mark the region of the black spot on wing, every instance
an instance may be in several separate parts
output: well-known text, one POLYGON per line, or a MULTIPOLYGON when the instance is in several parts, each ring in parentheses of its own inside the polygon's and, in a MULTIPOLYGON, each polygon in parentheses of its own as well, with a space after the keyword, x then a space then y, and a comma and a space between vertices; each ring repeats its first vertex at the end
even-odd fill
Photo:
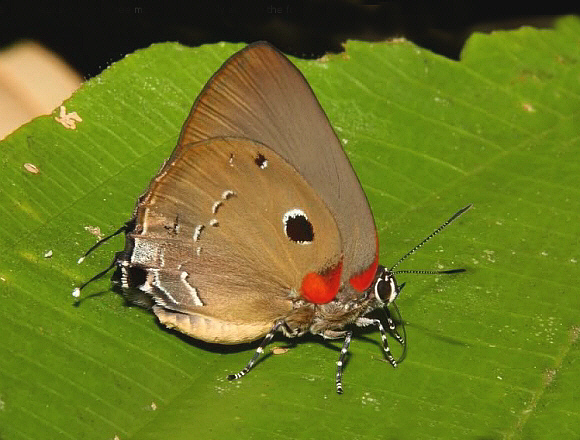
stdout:
POLYGON ((258 153, 254 160, 257 166, 263 169, 267 167, 268 162, 266 158, 262 153, 258 153))
POLYGON ((294 212, 292 211, 285 216, 285 232, 288 238, 293 241, 302 244, 304 244, 312 242, 314 238, 314 232, 312 223, 308 219, 301 211, 294 212))

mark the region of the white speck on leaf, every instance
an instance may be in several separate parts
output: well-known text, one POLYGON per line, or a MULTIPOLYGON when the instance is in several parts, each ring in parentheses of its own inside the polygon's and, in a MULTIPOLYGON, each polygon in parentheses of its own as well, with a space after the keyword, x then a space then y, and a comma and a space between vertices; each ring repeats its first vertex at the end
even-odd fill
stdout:
POLYGON ((536 110, 532 104, 530 103, 523 103, 522 106, 524 110, 531 113, 536 112, 536 110))
POLYGON ((491 250, 483 250, 484 254, 485 254, 486 258, 489 262, 495 263, 496 262, 494 254, 495 254, 495 251, 491 250))

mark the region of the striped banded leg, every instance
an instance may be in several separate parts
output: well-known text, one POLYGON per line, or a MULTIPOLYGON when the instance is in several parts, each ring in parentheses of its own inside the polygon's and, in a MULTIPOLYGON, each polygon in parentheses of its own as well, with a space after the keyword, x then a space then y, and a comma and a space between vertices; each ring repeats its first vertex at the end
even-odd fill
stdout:
MULTIPOLYGON (((396 368, 398 364, 391 352, 388 345, 387 336, 386 332, 380 320, 374 319, 372 324, 377 325, 381 336, 382 345, 384 353, 387 359, 392 366, 396 368)), ((388 319, 389 330, 394 331, 395 327, 394 323, 390 317, 388 319)))
MULTIPOLYGON (((397 362, 391 352, 389 348, 387 338, 387 334, 384 327, 379 319, 373 319, 361 317, 355 322, 358 326, 362 327, 370 325, 374 325, 378 327, 381 336, 383 352, 384 352, 385 356, 389 362, 393 367, 397 367, 397 362)), ((402 339, 395 330, 395 325, 393 321, 390 317, 387 317, 388 321, 389 329, 398 336, 394 336, 398 341, 402 339)))
POLYGON ((387 316, 387 322, 391 335, 403 346, 405 345, 405 341, 403 337, 397 332, 395 323, 392 319, 388 313, 387 316))
POLYGON ((391 310, 385 307, 384 310, 389 324, 389 328, 392 335, 401 345, 403 349, 402 353, 397 362, 400 363, 405 359, 407 351, 406 332, 405 325, 397 306, 393 301, 392 306, 395 313, 396 313, 397 319, 400 323, 402 333, 397 333, 399 332, 395 329, 395 325, 391 317, 391 310))
POLYGON ((342 348, 337 362, 336 381, 336 390, 338 394, 343 394, 342 382, 342 378, 343 366, 344 362, 352 337, 352 331, 347 331, 342 348))
POLYGON ((253 366, 259 357, 263 352, 265 348, 271 340, 277 331, 284 322, 283 320, 278 320, 274 325, 268 334, 264 338, 260 345, 256 350, 253 356, 245 367, 239 372, 235 374, 228 375, 228 380, 240 379, 242 377, 246 375, 253 366))

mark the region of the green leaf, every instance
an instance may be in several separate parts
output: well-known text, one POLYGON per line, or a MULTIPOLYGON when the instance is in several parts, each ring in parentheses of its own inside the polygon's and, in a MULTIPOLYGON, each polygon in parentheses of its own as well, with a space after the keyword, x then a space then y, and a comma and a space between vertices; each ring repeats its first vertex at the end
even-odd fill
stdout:
MULTIPOLYGON (((368 196, 379 231, 382 264, 390 265, 460 207, 474 202, 474 208, 402 265, 401 269, 468 268, 466 273, 448 276, 399 275, 408 285, 397 302, 407 323, 409 350, 406 361, 394 370, 382 359, 379 336, 375 330, 358 330, 344 376, 345 395, 334 392, 334 372, 340 341, 328 345, 317 338, 304 338, 283 355, 267 356, 245 379, 229 382, 224 377, 244 366, 256 347, 221 347, 197 342, 161 328, 147 311, 127 306, 103 278, 83 290, 84 299, 77 308, 70 291, 106 266, 124 245, 122 237, 114 238, 78 266, 75 261, 96 241, 87 226, 109 234, 130 217, 135 201, 174 146, 183 121, 201 87, 226 58, 244 45, 216 44, 192 49, 168 42, 135 52, 83 85, 64 105, 83 119, 71 130, 54 120, 60 112, 31 121, 0 144, 0 439, 106 439, 281 438, 506 439, 579 438, 580 418, 576 399, 580 391, 580 290, 578 286, 580 253, 580 19, 562 18, 554 30, 523 29, 471 36, 458 63, 399 40, 382 43, 348 42, 344 53, 314 61, 294 60, 314 89, 344 145, 368 196), (29 172, 23 164, 33 164, 39 173, 29 172)), ((282 336, 272 345, 288 345, 282 336)))

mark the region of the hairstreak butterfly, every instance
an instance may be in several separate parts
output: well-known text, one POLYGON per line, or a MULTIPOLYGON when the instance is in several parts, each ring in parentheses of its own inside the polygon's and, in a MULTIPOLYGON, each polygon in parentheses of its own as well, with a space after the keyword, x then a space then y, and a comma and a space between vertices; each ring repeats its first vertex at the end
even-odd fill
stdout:
MULTIPOLYGON (((398 331, 389 310, 402 289, 395 279, 397 265, 469 208, 461 209, 389 269, 379 264, 378 237, 369 204, 348 159, 325 114, 304 77, 284 55, 264 41, 249 45, 229 58, 205 85, 185 122, 174 151, 138 201, 132 218, 114 234, 99 241, 85 255, 113 236, 125 232, 125 250, 118 252, 109 268, 92 278, 89 282, 116 268, 113 278, 132 302, 150 308, 162 324, 204 341, 230 345, 264 338, 246 367, 229 379, 244 377, 277 331, 293 338, 310 333, 344 341, 337 364, 336 391, 342 393, 342 367, 353 334, 351 327, 376 326, 381 334, 384 356, 395 367, 399 361, 391 354, 387 341, 387 331, 405 348, 405 338, 398 331), (386 311, 386 328, 381 320, 367 315, 376 308, 386 311)), ((462 270, 442 271, 406 271, 418 273, 454 273, 462 270)), ((73 291, 76 297, 88 282, 73 291)))

